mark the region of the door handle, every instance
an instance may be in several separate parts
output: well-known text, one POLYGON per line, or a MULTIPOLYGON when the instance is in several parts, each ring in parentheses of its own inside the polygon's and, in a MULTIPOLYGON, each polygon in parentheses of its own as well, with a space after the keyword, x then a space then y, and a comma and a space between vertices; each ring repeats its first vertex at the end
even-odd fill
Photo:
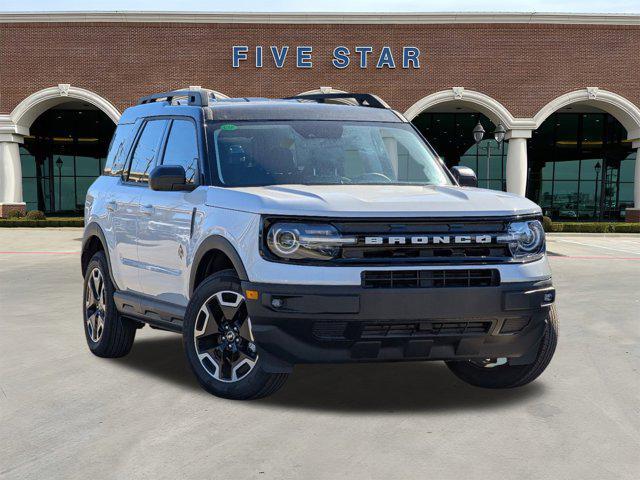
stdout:
POLYGON ((114 211, 116 210, 117 205, 116 201, 110 201, 106 203, 106 209, 113 212, 114 211))
POLYGON ((154 211, 154 209, 153 205, 149 205, 144 205, 140 207, 140 212, 145 215, 152 215, 154 211))

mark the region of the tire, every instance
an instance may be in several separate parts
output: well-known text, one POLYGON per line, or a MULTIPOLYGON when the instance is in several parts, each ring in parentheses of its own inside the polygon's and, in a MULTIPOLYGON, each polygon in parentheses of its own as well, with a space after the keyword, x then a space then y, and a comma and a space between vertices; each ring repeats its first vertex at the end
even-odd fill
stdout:
POLYGON ((527 365, 501 365, 489 368, 470 361, 451 361, 446 363, 450 370, 459 378, 469 384, 480 387, 496 389, 521 387, 535 380, 548 366, 554 354, 557 345, 558 333, 558 321, 555 306, 552 306, 548 315, 544 334, 539 347, 535 361, 527 365))
POLYGON ((134 322, 120 316, 116 308, 113 297, 114 287, 110 277, 106 256, 103 252, 97 252, 92 258, 88 265, 85 275, 83 286, 83 321, 86 340, 90 351, 98 357, 115 358, 125 356, 131 350, 137 328, 134 322))
POLYGON ((188 362, 199 383, 207 392, 222 398, 243 400, 263 398, 276 392, 285 383, 288 373, 271 373, 264 370, 258 350, 253 340, 250 318, 247 316, 245 299, 235 270, 224 270, 209 277, 198 286, 190 301, 185 314, 183 336, 184 347, 188 362))

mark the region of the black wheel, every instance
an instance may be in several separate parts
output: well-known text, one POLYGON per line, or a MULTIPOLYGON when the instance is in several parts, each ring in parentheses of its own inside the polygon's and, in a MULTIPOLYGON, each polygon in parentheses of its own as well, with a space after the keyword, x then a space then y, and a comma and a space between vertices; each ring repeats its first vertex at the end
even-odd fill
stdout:
POLYGON ((472 385, 485 388, 511 388, 523 386, 535 380, 548 366, 556 349, 558 334, 558 321, 555 306, 550 309, 546 323, 545 332, 539 347, 537 357, 533 363, 526 365, 508 365, 505 359, 488 359, 484 361, 464 361, 446 362, 449 369, 462 380, 472 385))
POLYGON ((100 357, 116 358, 126 355, 131 349, 135 337, 136 325, 131 321, 121 317, 117 311, 113 298, 114 288, 110 277, 106 258, 104 252, 97 252, 92 258, 87 268, 84 280, 83 299, 83 313, 84 327, 87 343, 91 352, 100 357))
POLYGON ((232 270, 224 270, 208 278, 196 289, 185 314, 183 339, 185 351, 191 368, 204 389, 216 396, 233 399, 256 399, 271 395, 285 383, 288 373, 270 373, 263 370, 260 357, 254 340, 246 303, 237 274, 232 270))

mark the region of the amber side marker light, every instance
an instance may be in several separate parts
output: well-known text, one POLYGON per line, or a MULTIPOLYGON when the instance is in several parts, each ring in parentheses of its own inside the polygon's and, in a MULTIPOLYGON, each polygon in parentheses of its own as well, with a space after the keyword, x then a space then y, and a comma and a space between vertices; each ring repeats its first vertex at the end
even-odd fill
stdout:
POLYGON ((258 300, 259 296, 259 292, 254 290, 247 290, 245 291, 246 295, 246 298, 250 300, 258 300))

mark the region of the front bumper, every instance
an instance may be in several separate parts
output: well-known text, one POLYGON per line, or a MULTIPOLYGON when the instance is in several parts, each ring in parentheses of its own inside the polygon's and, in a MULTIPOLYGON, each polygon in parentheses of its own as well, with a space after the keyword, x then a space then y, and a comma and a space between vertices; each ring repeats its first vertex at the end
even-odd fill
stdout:
POLYGON ((508 357, 512 364, 526 364, 534 361, 551 305, 555 299, 555 292, 550 280, 534 282, 509 283, 498 286, 476 287, 372 289, 360 287, 266 284, 243 282, 242 289, 258 291, 258 300, 247 300, 247 306, 259 352, 275 365, 285 366, 297 363, 332 363, 362 361, 435 360, 455 360, 508 357))

